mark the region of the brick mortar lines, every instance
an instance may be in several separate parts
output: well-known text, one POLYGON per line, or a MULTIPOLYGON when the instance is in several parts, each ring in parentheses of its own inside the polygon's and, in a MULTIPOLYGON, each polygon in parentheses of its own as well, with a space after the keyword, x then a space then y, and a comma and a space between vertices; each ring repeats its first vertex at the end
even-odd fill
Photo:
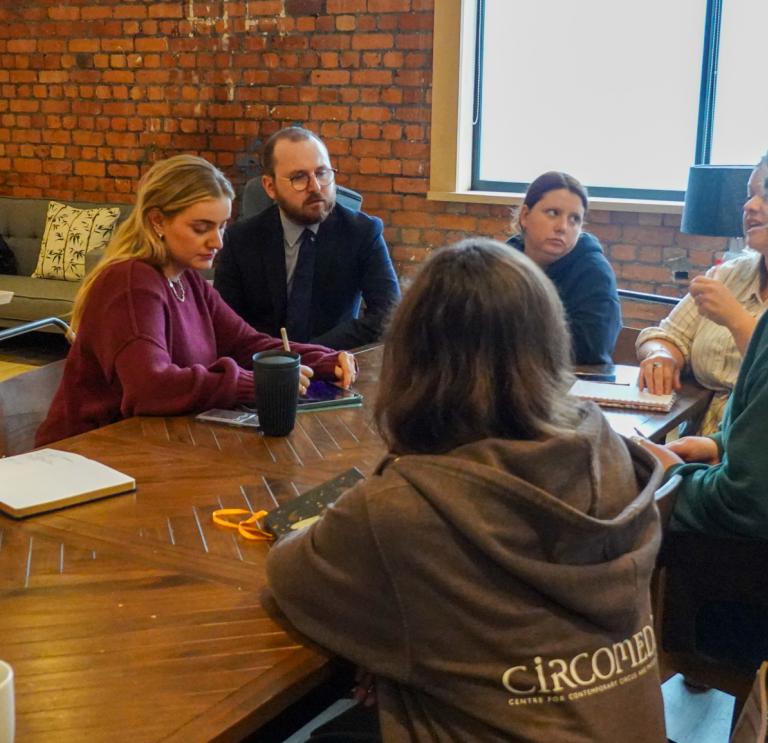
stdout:
MULTIPOLYGON (((154 160, 179 152, 196 152, 221 166, 239 189, 256 170, 253 155, 264 138, 283 125, 299 122, 307 125, 325 138, 343 184, 363 192, 365 210, 382 218, 400 276, 408 279, 431 250, 473 233, 504 239, 509 234, 510 210, 504 206, 427 202, 429 167, 433 0, 270 0, 140 3, 128 2, 30 0, 0 11, 0 194, 129 203, 139 175, 154 160)), ((680 235, 678 217, 620 212, 594 212, 588 227, 601 238, 622 287, 671 294, 679 293, 663 260, 684 253, 696 271, 705 270, 724 241, 680 235)))

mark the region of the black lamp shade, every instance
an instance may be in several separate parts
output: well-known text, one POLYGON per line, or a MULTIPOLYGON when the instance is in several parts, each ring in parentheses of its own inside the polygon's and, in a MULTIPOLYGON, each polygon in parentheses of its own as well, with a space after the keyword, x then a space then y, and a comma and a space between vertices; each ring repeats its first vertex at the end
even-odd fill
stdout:
POLYGON ((754 167, 739 165, 695 165, 690 168, 682 219, 681 232, 689 234, 726 237, 738 237, 743 235, 742 218, 742 209, 747 197, 748 180, 754 167))

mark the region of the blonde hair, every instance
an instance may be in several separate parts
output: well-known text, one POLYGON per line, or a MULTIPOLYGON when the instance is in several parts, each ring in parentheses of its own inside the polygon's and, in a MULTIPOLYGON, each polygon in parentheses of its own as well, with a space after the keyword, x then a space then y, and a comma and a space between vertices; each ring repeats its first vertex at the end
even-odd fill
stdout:
POLYGON ((205 159, 196 156, 183 154, 155 163, 145 174, 139 183, 135 205, 129 216, 118 228, 107 247, 103 257, 93 271, 87 275, 75 299, 71 325, 74 332, 78 329, 89 294, 96 280, 111 265, 131 259, 138 259, 161 270, 169 261, 169 255, 165 244, 152 227, 148 213, 157 208, 166 216, 171 217, 201 201, 226 197, 233 199, 235 194, 232 186, 224 174, 205 159))

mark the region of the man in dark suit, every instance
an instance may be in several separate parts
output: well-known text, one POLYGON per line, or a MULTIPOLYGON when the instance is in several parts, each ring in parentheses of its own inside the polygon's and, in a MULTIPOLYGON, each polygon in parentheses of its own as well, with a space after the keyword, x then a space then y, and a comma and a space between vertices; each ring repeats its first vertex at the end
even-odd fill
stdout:
POLYGON ((289 127, 274 134, 265 145, 262 158, 264 191, 277 203, 260 214, 238 222, 228 229, 216 266, 214 284, 226 302, 251 326, 276 336, 284 325, 291 340, 315 343, 343 350, 378 340, 389 311, 399 298, 400 290, 383 235, 382 220, 336 205, 335 173, 325 146, 313 133, 300 127, 289 127), (360 317, 361 300, 365 302, 365 313, 360 317))

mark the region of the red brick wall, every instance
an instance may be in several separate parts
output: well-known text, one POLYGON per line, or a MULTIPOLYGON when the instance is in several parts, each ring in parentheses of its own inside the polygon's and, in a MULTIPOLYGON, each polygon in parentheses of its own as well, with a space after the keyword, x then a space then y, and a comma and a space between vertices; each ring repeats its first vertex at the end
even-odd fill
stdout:
MULTIPOLYGON (((6 0, 0 8, 0 194, 103 201, 129 201, 138 176, 150 161, 187 150, 209 158, 228 173, 238 188, 255 172, 252 154, 264 138, 283 125, 300 122, 322 135, 340 172, 339 182, 363 193, 365 210, 382 218, 400 275, 406 278, 432 249, 472 233, 501 237, 508 235, 509 209, 504 207, 426 201, 428 184, 433 0, 282 0, 145 2, 141 0, 6 0)), ((706 268, 723 242, 680 235, 676 217, 625 212, 591 213, 591 228, 603 240, 622 287, 675 294, 664 258, 687 251, 694 266, 706 268)), ((653 316, 647 309, 627 306, 627 316, 638 319, 653 316)))

